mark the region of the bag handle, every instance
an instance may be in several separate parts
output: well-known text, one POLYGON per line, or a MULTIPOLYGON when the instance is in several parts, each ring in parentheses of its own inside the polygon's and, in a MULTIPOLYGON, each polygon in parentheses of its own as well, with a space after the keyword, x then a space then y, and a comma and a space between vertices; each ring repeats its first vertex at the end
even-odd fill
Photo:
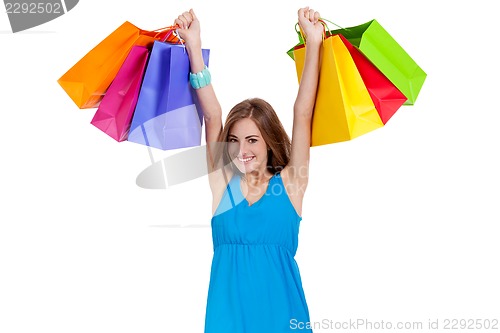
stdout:
POLYGON ((148 31, 150 30, 140 30, 140 33, 146 35, 150 36, 156 39, 163 33, 165 33, 165 35, 160 38, 159 38, 162 42, 166 42, 174 44, 182 44, 183 42, 181 38, 180 38, 178 34, 174 34, 174 31, 179 27, 177 26, 166 26, 168 27, 159 28, 154 30, 148 31))
POLYGON ((324 18, 320 18, 319 21, 323 22, 323 23, 329 31, 329 29, 326 23, 327 22, 328 22, 334 25, 343 30, 349 30, 349 29, 341 27, 341 26, 335 23, 324 18))
MULTIPOLYGON (((306 43, 306 39, 300 26, 298 22, 295 25, 295 30, 299 36, 299 42, 304 44, 306 43)), ((323 36, 323 40, 326 39, 326 34, 327 30, 324 30, 329 28, 327 26, 320 18, 319 22, 324 26, 323 36)))
POLYGON ((176 29, 169 29, 163 38, 161 38, 162 43, 163 42, 166 42, 176 44, 183 44, 183 41, 178 34, 176 29))
POLYGON ((328 22, 334 25, 342 30, 349 32, 350 29, 349 28, 345 28, 333 22, 323 18, 319 19, 323 22, 327 28, 327 34, 330 35, 331 35, 331 32, 326 23, 327 21, 328 22), (324 22, 325 20, 326 22, 324 22))
MULTIPOLYGON (((348 28, 344 28, 337 24, 333 22, 323 18, 321 18, 318 20, 324 27, 323 39, 326 39, 330 34, 331 36, 330 30, 326 22, 328 22, 334 25, 343 30, 347 31, 349 30, 348 28)), ((295 25, 295 29, 298 35, 299 35, 299 39, 300 43, 304 43, 305 45, 305 37, 300 26, 298 22, 295 25), (296 28, 299 27, 299 29, 296 28)))

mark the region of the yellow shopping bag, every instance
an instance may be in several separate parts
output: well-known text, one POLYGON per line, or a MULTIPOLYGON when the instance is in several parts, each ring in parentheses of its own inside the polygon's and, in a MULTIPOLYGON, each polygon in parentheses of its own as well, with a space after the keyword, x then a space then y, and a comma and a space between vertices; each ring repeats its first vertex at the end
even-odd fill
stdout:
POLYGON ((80 109, 97 107, 127 56, 134 45, 152 47, 155 40, 165 40, 172 43, 177 43, 179 40, 172 33, 175 27, 169 27, 151 31, 143 30, 139 28, 127 21, 109 35, 83 57, 57 81, 80 109))
MULTIPOLYGON (((312 123, 311 146, 316 146, 350 140, 383 126, 383 124, 356 66, 348 50, 338 35, 334 35, 325 39, 323 43, 319 81, 312 123)), ((304 65, 306 43, 296 47, 293 51, 299 83, 300 82, 304 65)))

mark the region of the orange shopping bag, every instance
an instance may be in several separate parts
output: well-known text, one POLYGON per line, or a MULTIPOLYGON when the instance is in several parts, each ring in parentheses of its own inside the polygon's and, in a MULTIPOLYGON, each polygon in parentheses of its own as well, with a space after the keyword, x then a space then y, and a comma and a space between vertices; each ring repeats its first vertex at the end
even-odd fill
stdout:
POLYGON ((155 40, 161 40, 176 44, 180 41, 173 33, 176 27, 169 27, 151 31, 141 29, 126 21, 91 50, 63 75, 58 81, 61 86, 80 109, 97 107, 127 56, 134 45, 145 46, 150 48, 155 40))

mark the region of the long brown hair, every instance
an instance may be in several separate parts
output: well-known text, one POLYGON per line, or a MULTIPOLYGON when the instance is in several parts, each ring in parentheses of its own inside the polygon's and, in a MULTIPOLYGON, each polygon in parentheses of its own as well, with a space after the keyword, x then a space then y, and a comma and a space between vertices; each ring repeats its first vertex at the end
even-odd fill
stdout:
POLYGON ((267 167, 270 172, 274 174, 282 170, 288 163, 290 158, 291 144, 290 139, 272 106, 264 100, 259 98, 251 98, 243 101, 234 106, 229 113, 222 131, 217 141, 223 143, 216 157, 218 161, 222 154, 223 161, 223 165, 231 164, 232 171, 239 172, 232 162, 227 148, 228 136, 233 125, 238 121, 245 118, 249 118, 253 120, 259 129, 268 147, 268 156, 267 167))

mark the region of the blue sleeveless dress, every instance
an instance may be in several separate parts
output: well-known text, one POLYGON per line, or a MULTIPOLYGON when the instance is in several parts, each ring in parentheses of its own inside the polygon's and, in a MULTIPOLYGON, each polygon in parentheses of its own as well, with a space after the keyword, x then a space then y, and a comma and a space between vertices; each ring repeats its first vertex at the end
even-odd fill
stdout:
POLYGON ((214 253, 211 270, 206 309, 205 333, 271 333, 294 332, 313 332, 309 329, 304 329, 310 320, 298 266, 294 258, 298 244, 299 225, 302 219, 295 210, 284 188, 280 173, 276 173, 269 181, 265 194, 250 207, 243 195, 240 183, 242 177, 236 173, 228 184, 211 222, 214 253))

